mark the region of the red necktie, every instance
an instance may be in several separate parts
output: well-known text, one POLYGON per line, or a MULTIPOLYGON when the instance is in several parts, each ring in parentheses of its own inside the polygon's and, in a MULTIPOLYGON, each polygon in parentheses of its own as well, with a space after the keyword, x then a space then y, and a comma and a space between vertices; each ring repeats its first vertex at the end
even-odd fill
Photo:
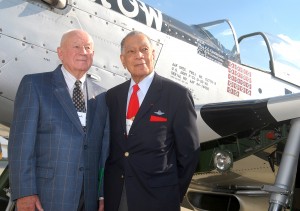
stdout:
POLYGON ((131 119, 136 116, 137 111, 138 113, 139 106, 139 102, 138 98, 137 93, 139 89, 139 87, 136 83, 133 87, 133 91, 131 95, 128 107, 127 113, 127 117, 125 118, 130 119, 131 119))

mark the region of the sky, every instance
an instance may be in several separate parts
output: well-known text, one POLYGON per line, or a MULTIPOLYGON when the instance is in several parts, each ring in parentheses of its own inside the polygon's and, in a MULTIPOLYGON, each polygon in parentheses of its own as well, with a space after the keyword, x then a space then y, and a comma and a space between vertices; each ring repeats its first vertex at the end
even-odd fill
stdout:
POLYGON ((238 37, 242 35, 258 31, 265 32, 276 35, 284 35, 292 40, 300 43, 300 11, 299 13, 300 4, 300 0, 253 0, 249 1, 237 0, 205 0, 207 1, 199 0, 141 0, 145 3, 180 21, 189 25, 203 23, 221 19, 229 19, 233 26, 238 37))

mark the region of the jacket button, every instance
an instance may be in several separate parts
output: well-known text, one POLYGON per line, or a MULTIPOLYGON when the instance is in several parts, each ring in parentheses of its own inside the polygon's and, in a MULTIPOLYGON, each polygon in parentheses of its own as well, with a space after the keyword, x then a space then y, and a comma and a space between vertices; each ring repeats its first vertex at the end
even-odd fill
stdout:
POLYGON ((126 158, 127 157, 129 156, 129 152, 125 152, 124 154, 126 158))
POLYGON ((124 179, 124 175, 122 173, 121 178, 122 179, 124 179))

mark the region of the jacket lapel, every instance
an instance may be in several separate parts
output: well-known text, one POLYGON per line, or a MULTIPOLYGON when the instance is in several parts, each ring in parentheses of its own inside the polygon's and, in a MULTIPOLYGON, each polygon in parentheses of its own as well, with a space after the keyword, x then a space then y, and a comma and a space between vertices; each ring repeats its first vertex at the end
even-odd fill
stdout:
POLYGON ((61 105, 70 119, 71 121, 81 133, 85 133, 84 132, 77 114, 77 112, 74 106, 68 90, 67 85, 63 76, 61 69, 61 65, 59 65, 53 73, 53 77, 52 82, 53 83, 55 87, 54 89, 54 93, 58 100, 61 105))
POLYGON ((87 76, 86 80, 87 86, 87 99, 88 97, 87 104, 87 133, 91 128, 93 124, 94 118, 95 115, 91 112, 96 110, 97 103, 96 105, 96 95, 95 97, 96 91, 93 83, 87 76))
POLYGON ((159 76, 155 73, 153 80, 143 101, 133 123, 132 127, 134 127, 138 121, 142 119, 145 114, 151 109, 160 98, 161 96, 162 82, 160 76, 159 76))

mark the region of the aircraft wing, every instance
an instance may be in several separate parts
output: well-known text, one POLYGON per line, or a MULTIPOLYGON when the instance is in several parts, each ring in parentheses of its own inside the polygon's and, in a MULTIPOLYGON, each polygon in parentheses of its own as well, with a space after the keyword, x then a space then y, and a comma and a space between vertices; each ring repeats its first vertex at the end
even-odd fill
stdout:
POLYGON ((198 106, 197 108, 199 116, 198 120, 198 124, 200 135, 200 139, 201 143, 211 140, 240 133, 246 131, 262 128, 272 124, 300 117, 300 93, 286 95, 264 99, 255 100, 235 101, 230 102, 206 104, 202 106, 198 106))

